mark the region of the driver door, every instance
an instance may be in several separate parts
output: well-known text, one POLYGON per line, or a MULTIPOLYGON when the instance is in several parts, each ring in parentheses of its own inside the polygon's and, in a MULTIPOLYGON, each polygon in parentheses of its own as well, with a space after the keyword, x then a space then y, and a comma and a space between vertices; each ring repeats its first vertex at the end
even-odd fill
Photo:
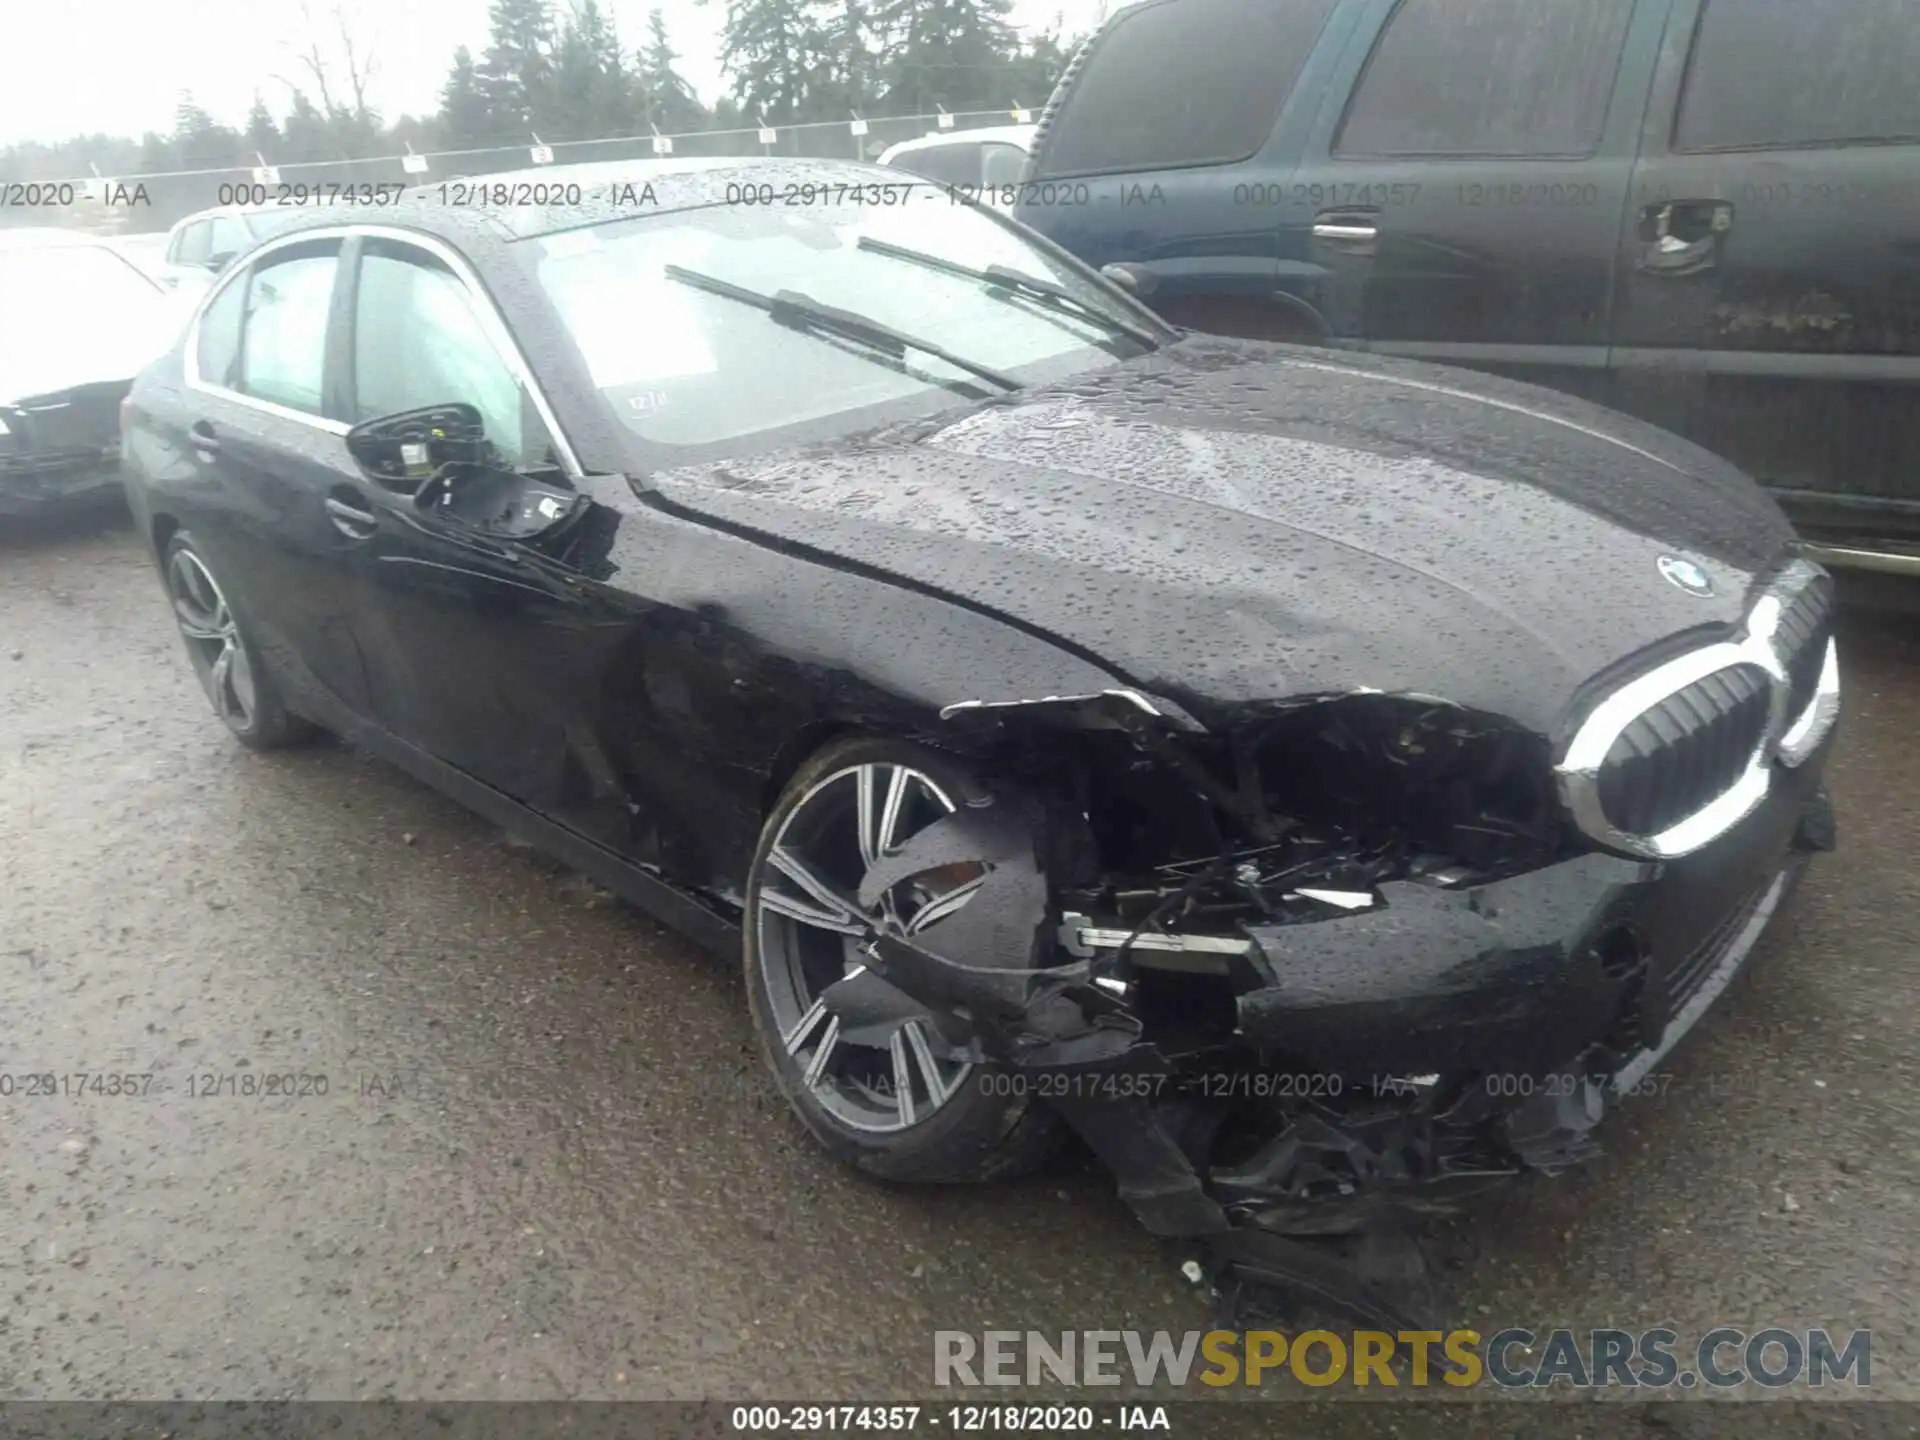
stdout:
MULTIPOLYGON (((575 667, 585 635, 585 602, 519 545, 446 522, 414 504, 412 481, 386 485, 365 474, 336 487, 327 507, 336 527, 355 545, 361 583, 355 623, 365 651, 371 706, 376 720, 398 738, 539 810, 553 811, 565 763, 570 708, 581 691, 575 667)), ((489 440, 511 468, 538 467, 549 459, 550 443, 490 301, 434 249, 406 241, 366 237, 350 263, 345 394, 354 424, 427 406, 463 402, 479 409, 489 440)), ((550 484, 568 484, 557 469, 542 476, 550 484)))

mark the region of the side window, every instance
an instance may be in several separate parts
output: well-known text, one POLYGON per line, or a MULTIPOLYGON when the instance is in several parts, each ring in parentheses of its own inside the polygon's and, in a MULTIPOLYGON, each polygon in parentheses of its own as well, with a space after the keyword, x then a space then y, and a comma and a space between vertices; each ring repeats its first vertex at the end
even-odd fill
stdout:
POLYGON ((982 182, 989 187, 1009 186, 1020 183, 1027 161, 1027 152, 1017 146, 1001 142, 985 144, 982 148, 982 182))
POLYGON ((1118 12, 1095 41, 1070 89, 1060 96, 1040 142, 1035 174, 1043 176, 1150 170, 1225 163, 1248 158, 1263 147, 1337 0, 1145 0, 1118 12))
POLYGON ((199 220, 186 226, 177 239, 177 252, 175 256, 177 263, 189 265, 201 265, 207 261, 210 251, 211 226, 208 220, 199 220))
POLYGON ((1599 145, 1635 0, 1402 0, 1366 63, 1333 150, 1342 157, 1576 157, 1594 154, 1599 145))
POLYGON ((1708 0, 1698 25, 1676 124, 1675 148, 1684 151, 1809 147, 1893 140, 1920 141, 1920 18, 1910 0, 1821 0, 1815 5, 1787 0, 1708 0))
POLYGON ((904 153, 895 159, 893 167, 945 184, 954 185, 977 186, 980 182, 981 148, 977 142, 953 142, 904 153))
POLYGON ((238 216, 219 216, 212 221, 208 260, 231 259, 252 245, 252 235, 238 216))
POLYGON ((362 421, 407 410, 455 402, 469 403, 481 411, 488 440, 515 466, 543 462, 544 437, 526 430, 527 397, 515 374, 493 346, 464 284, 436 258, 415 248, 370 242, 361 257, 354 317, 354 420, 362 421))
POLYGON ((327 324, 338 260, 337 253, 295 253, 283 259, 278 252, 253 268, 248 277, 238 390, 256 398, 316 415, 323 413, 322 394, 327 324))
POLYGON ((242 276, 225 286, 202 315, 199 324, 195 363, 200 379, 206 383, 230 389, 238 389, 241 329, 248 288, 246 277, 242 276))

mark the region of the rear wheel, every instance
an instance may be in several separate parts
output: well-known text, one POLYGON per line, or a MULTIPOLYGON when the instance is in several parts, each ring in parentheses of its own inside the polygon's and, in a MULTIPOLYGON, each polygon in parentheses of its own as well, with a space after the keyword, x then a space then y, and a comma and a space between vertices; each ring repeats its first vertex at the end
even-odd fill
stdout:
POLYGON ((272 677, 250 645, 214 572, 189 533, 181 530, 170 538, 163 556, 164 580, 175 617, 194 668, 217 715, 240 743, 257 750, 284 748, 312 738, 314 727, 287 710, 272 677))
POLYGON ((882 918, 920 932, 968 903, 986 876, 980 864, 951 865, 901 881, 863 909, 856 896, 869 869, 919 831, 952 813, 974 786, 974 778, 950 756, 899 741, 865 738, 836 742, 799 769, 765 823, 749 882, 743 932, 746 989, 762 1049, 795 1113, 832 1153, 870 1173, 894 1180, 950 1182, 998 1179, 1031 1170, 1054 1152, 1063 1131, 1057 1118, 1030 1095, 1016 1094, 999 1069, 952 1056, 923 1009, 887 986, 863 1020, 849 1022, 830 1012, 823 991, 866 970, 862 945, 882 918))

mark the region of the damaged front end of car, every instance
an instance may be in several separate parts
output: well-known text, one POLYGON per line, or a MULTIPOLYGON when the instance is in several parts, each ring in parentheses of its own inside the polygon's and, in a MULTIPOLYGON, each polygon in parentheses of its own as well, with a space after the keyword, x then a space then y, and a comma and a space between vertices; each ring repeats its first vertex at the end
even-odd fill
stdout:
POLYGON ((1052 1106, 1116 1175, 1121 1195, 1151 1232, 1198 1247, 1217 1296, 1243 1319, 1302 1292, 1389 1328, 1412 1326, 1431 1299, 1404 1246, 1409 1221, 1450 1211, 1525 1172, 1553 1173, 1597 1153, 1593 1133, 1613 1098, 1632 1089, 1738 967, 1808 852, 1832 844, 1815 765, 1785 771, 1763 805, 1704 856, 1666 861, 1617 853, 1583 835, 1562 800, 1548 739, 1433 697, 1367 692, 1311 697, 1246 711, 1223 734, 1138 691, 949 706, 942 717, 996 777, 871 870, 858 899, 882 911, 889 888, 912 881, 947 894, 907 926, 887 922, 864 944, 865 965, 822 997, 847 1025, 909 1003, 951 1060, 994 1065, 1003 1082, 1052 1106))

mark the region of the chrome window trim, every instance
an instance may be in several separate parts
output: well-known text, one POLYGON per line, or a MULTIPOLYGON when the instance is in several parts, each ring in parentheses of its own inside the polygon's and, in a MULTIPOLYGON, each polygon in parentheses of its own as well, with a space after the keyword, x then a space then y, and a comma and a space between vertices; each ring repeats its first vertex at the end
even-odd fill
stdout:
POLYGON ((198 372, 197 351, 202 318, 226 287, 252 272, 261 261, 282 249, 318 240, 378 239, 419 249, 444 263, 465 289, 481 327, 497 355, 520 384, 524 386, 555 444, 563 469, 576 481, 586 473, 528 362, 476 272, 460 252, 434 236, 394 226, 349 224, 302 230, 271 239, 249 252, 208 290, 193 313, 184 338, 183 375, 188 388, 343 437, 353 427, 343 422, 268 402, 204 380, 198 372))
POLYGON ((248 278, 262 258, 286 246, 308 240, 338 240, 344 245, 347 229, 330 227, 278 239, 248 253, 244 263, 232 266, 210 285, 193 312, 183 339, 182 364, 183 380, 187 389, 214 396, 226 402, 282 419, 305 425, 331 435, 343 436, 353 427, 334 419, 269 401, 205 380, 198 369, 198 347, 203 319, 227 288, 248 278))
POLYGON ((1652 859, 1672 859, 1694 852, 1726 833, 1760 806, 1770 789, 1774 757, 1791 766, 1800 764, 1816 749, 1838 715, 1838 655, 1830 640, 1816 696, 1797 719, 1786 715, 1791 682, 1773 641, 1791 599, 1825 572, 1808 561, 1795 560, 1770 583, 1750 609, 1742 637, 1689 651, 1636 677, 1600 701, 1576 730, 1554 772, 1563 802, 1584 834, 1618 850, 1652 859), (1617 829, 1607 818, 1598 789, 1599 771, 1620 735, 1643 713, 1706 676, 1741 665, 1752 665, 1768 674, 1771 690, 1768 722, 1743 771, 1732 785, 1704 807, 1656 835, 1635 835, 1617 829))
POLYGON ((1813 754, 1831 730, 1838 716, 1840 701, 1840 682, 1836 641, 1830 637, 1826 645, 1822 668, 1813 696, 1779 742, 1779 760, 1790 768, 1797 767, 1813 754))

